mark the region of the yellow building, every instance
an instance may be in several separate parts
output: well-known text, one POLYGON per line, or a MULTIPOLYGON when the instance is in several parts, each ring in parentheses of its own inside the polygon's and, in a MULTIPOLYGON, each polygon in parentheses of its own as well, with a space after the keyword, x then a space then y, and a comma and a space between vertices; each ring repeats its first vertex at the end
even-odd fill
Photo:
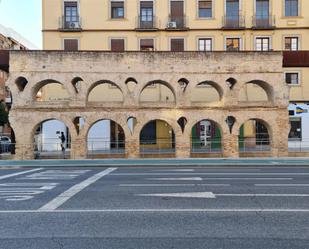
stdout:
MULTIPOLYGON (((43 0, 43 49, 48 50, 99 50, 122 51, 225 51, 254 50, 258 51, 285 50, 290 51, 309 50, 309 0, 304 0, 43 0)), ((284 72, 287 84, 291 85, 290 96, 291 103, 303 105, 309 101, 309 67, 285 67, 284 72)), ((149 89, 145 98, 150 101, 172 101, 164 89, 153 88, 149 89)), ((253 86, 241 94, 241 99, 246 100, 253 98, 257 101, 262 101, 266 99, 265 93, 253 86)), ((309 113, 305 124, 299 121, 299 117, 290 119, 299 139, 299 129, 309 124, 309 113)), ((202 95, 194 95, 192 101, 198 102, 206 94, 211 95, 211 89, 205 89, 202 95)), ((102 87, 102 91, 98 91, 91 97, 95 102, 105 92, 102 87)), ((119 97, 116 95, 108 95, 112 100, 119 97)))

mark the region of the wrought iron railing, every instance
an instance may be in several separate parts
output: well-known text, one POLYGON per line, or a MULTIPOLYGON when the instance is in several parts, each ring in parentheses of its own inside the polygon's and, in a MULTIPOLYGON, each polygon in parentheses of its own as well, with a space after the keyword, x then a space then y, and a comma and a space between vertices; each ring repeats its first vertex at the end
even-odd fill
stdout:
POLYGON ((223 17, 223 21, 222 28, 225 29, 241 29, 245 28, 245 17, 241 15, 236 15, 238 16, 225 16, 223 17))
POLYGON ((176 17, 172 16, 169 16, 166 27, 166 29, 171 30, 178 29, 188 29, 187 20, 186 16, 180 16, 176 17))
POLYGON ((70 17, 62 16, 59 20, 59 29, 65 31, 80 31, 82 30, 82 26, 81 17, 79 16, 70 17))
POLYGON ((253 28, 258 29, 271 29, 275 28, 275 16, 270 15, 268 16, 263 16, 255 15, 257 16, 253 16, 252 20, 252 24, 253 28))
POLYGON ((150 30, 157 29, 158 27, 157 22, 157 18, 155 16, 141 15, 139 15, 137 21, 137 29, 144 30, 150 30))

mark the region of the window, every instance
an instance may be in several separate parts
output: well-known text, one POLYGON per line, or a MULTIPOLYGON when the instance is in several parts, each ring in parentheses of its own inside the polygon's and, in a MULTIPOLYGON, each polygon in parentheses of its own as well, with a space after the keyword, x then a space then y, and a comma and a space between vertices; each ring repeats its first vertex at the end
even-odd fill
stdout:
POLYGON ((302 137, 302 125, 301 118, 290 117, 290 125, 291 129, 289 135, 289 140, 292 140, 301 141, 302 137))
POLYGON ((268 37, 258 37, 257 36, 256 41, 255 47, 256 51, 269 51, 270 49, 270 38, 268 37))
POLYGON ((154 51, 154 40, 152 39, 141 39, 140 42, 140 50, 143 51, 154 51))
POLYGON ((171 46, 170 47, 172 52, 179 52, 184 51, 184 39, 182 38, 173 38, 169 41, 171 42, 171 46))
POLYGON ((111 18, 115 19, 120 18, 124 18, 124 2, 122 1, 112 1, 111 4, 111 18))
POLYGON ((299 14, 298 6, 299 6, 298 0, 285 0, 285 16, 298 16, 299 14))
POLYGON ((124 39, 111 39, 111 51, 116 52, 123 52, 125 49, 125 43, 124 39))
POLYGON ((78 49, 78 39, 64 39, 64 50, 67 51, 77 51, 78 49))
POLYGON ((153 2, 151 1, 141 1, 140 4, 140 28, 154 28, 154 21, 153 2))
POLYGON ((298 48, 299 41, 298 37, 285 37, 285 44, 284 49, 287 50, 295 51, 299 49, 298 48))
POLYGON ((198 41, 198 50, 201 51, 212 51, 212 38, 199 38, 198 41))
POLYGON ((269 4, 269 0, 256 0, 256 18, 258 19, 262 19, 269 18, 269 6, 270 8, 269 4))
POLYGON ((227 38, 226 41, 226 51, 239 51, 240 49, 240 38, 227 38))
POLYGON ((142 130, 140 136, 140 140, 141 144, 156 144, 157 134, 156 135, 156 130, 157 124, 156 126, 156 121, 150 121, 149 123, 145 125, 145 126, 142 130))
POLYGON ((65 28, 77 28, 79 23, 78 10, 77 2, 71 1, 66 1, 68 2, 64 2, 64 22, 65 28))
POLYGON ((235 18, 239 16, 240 7, 239 4, 239 0, 226 0, 226 16, 231 17, 235 17, 235 18))
POLYGON ((285 73, 285 79, 286 83, 292 85, 296 85, 300 84, 299 79, 299 73, 297 72, 288 72, 290 73, 285 73))
POLYGON ((199 0, 198 3, 198 12, 199 18, 208 18, 212 17, 212 0, 199 0))

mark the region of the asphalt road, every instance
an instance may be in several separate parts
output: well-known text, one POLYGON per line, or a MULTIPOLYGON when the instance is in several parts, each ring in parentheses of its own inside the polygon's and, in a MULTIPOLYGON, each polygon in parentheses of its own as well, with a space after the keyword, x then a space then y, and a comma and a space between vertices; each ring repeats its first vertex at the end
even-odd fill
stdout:
POLYGON ((0 169, 0 249, 55 249, 59 248, 80 249, 104 248, 109 249, 170 249, 252 249, 309 249, 309 167, 227 167, 179 168, 175 167, 143 168, 44 168, 0 169))

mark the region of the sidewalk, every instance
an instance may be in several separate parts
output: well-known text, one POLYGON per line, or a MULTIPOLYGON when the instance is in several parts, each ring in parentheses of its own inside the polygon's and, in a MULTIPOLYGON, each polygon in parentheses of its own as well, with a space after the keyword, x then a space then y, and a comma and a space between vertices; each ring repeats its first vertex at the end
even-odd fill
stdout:
POLYGON ((108 167, 112 166, 121 167, 128 167, 143 166, 154 167, 175 166, 179 167, 198 166, 268 166, 309 166, 309 158, 296 158, 298 159, 290 158, 263 158, 255 159, 257 158, 248 159, 250 158, 232 159, 193 159, 188 159, 111 159, 89 160, 36 160, 20 161, 6 160, 0 161, 0 167, 108 167))

